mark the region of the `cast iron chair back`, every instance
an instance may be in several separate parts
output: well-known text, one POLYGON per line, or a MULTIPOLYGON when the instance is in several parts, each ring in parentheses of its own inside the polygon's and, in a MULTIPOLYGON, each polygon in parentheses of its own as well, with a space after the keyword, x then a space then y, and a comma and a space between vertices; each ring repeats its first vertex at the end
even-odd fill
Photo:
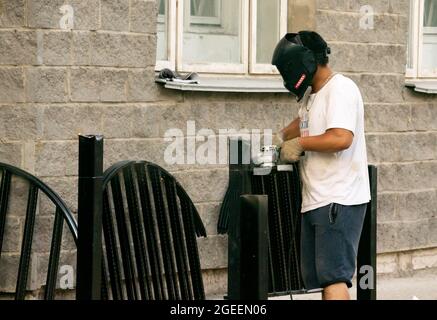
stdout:
POLYGON ((0 263, 4 240, 7 215, 11 197, 11 193, 14 189, 13 185, 16 177, 26 181, 28 185, 28 192, 23 235, 20 254, 16 286, 15 291, 15 299, 20 300, 25 299, 30 263, 38 202, 38 196, 40 192, 45 195, 55 207, 55 216, 54 220, 47 273, 45 285, 44 299, 49 300, 54 299, 60 254, 64 220, 65 220, 75 242, 77 241, 77 224, 71 212, 63 201, 50 187, 34 176, 18 168, 4 163, 0 163, 0 263))
POLYGON ((157 165, 147 162, 124 161, 112 166, 104 172, 103 189, 103 238, 104 242, 102 292, 103 299, 126 300, 197 300, 205 298, 198 251, 196 236, 206 236, 206 232, 198 212, 188 195, 172 175, 157 165))

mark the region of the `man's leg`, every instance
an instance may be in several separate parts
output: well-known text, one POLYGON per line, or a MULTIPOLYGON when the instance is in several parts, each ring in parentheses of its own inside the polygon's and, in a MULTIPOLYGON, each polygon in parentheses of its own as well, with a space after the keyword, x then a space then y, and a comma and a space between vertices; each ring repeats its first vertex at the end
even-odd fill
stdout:
POLYGON ((316 264, 315 257, 315 230, 312 224, 312 215, 316 212, 309 212, 302 215, 301 222, 301 269, 303 281, 306 289, 311 290, 320 288, 320 284, 317 278, 316 264))
POLYGON ((352 285, 351 281, 355 271, 355 267, 356 257, 360 235, 364 218, 366 205, 354 206, 345 206, 338 204, 331 204, 330 206, 324 207, 318 215, 314 216, 316 231, 316 262, 317 276, 324 291, 322 296, 324 300, 350 300, 349 289, 352 285))
POLYGON ((325 300, 350 300, 350 296, 348 286, 344 283, 338 283, 325 287, 322 294, 322 299, 325 300))

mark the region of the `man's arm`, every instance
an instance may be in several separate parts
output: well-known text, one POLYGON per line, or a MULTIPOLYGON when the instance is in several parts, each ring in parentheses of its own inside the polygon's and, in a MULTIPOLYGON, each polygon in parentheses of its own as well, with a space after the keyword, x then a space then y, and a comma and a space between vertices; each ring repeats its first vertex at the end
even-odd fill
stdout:
POLYGON ((299 129, 300 123, 300 118, 296 118, 296 119, 292 121, 289 125, 280 131, 282 134, 284 142, 285 141, 290 140, 296 138, 300 136, 300 127, 299 129))
POLYGON ((304 151, 311 151, 328 153, 332 153, 342 151, 347 149, 352 145, 354 135, 351 131, 344 129, 336 128, 327 130, 324 134, 317 136, 303 137, 299 138, 299 143, 304 151))

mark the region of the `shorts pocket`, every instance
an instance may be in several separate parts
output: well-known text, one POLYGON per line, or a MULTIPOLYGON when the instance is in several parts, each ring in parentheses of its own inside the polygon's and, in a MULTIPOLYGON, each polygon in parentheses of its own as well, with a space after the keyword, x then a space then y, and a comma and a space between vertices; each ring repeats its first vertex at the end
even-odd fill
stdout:
POLYGON ((329 209, 328 215, 329 217, 329 221, 331 225, 334 225, 336 223, 338 215, 338 204, 334 203, 331 203, 329 209))

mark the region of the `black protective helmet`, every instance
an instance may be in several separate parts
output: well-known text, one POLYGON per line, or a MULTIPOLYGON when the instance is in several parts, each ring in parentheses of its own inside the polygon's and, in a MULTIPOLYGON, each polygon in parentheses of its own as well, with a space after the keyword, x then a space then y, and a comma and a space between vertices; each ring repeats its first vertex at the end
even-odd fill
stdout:
POLYGON ((284 81, 284 86, 297 97, 298 101, 302 99, 309 86, 311 86, 314 75, 316 73, 318 64, 325 64, 329 61, 327 56, 330 52, 330 49, 322 37, 315 32, 309 31, 301 31, 298 33, 288 33, 280 40, 275 49, 272 60, 272 64, 276 66, 280 73, 284 81))

